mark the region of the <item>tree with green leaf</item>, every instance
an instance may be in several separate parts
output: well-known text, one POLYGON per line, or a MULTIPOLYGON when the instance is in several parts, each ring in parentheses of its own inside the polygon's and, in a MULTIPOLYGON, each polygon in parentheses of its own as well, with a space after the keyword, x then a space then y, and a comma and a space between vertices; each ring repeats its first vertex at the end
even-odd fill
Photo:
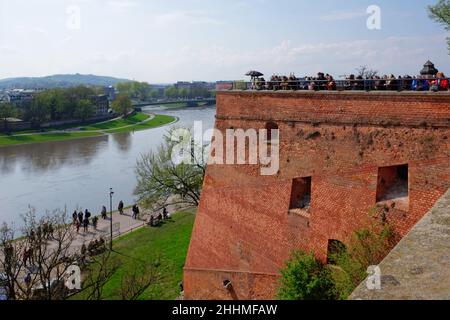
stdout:
POLYGON ((136 165, 136 173, 138 182, 134 192, 138 199, 139 203, 143 203, 147 207, 156 210, 161 208, 166 205, 199 206, 200 195, 206 168, 206 156, 207 148, 204 146, 197 146, 192 140, 192 134, 188 129, 178 128, 173 128, 164 139, 164 143, 160 145, 157 151, 143 155, 136 165))
POLYGON ((170 99, 174 99, 174 98, 178 97, 179 92, 175 86, 169 86, 165 88, 165 92, 164 93, 166 97, 170 99))
POLYGON ((147 101, 151 96, 152 89, 151 85, 146 82, 131 81, 127 82, 117 83, 116 87, 120 94, 126 94, 132 99, 136 99, 142 101, 147 101))
POLYGON ((83 99, 79 101, 78 102, 76 107, 75 116, 79 119, 83 121, 83 122, 92 117, 94 116, 95 110, 93 103, 89 100, 87 99, 83 99))
POLYGON ((16 117, 17 113, 18 113, 17 109, 13 104, 9 103, 4 103, 0 104, 0 117, 3 121, 3 131, 7 133, 9 132, 8 123, 8 118, 11 118, 16 117))
POLYGON ((50 104, 49 106, 48 101, 45 95, 39 93, 34 99, 25 105, 24 120, 31 122, 33 127, 40 128, 41 124, 47 121, 51 120, 50 104))
POLYGON ((126 118, 133 109, 132 101, 131 101, 130 97, 126 94, 120 93, 113 102, 112 104, 112 108, 115 113, 121 115, 125 118, 126 118))
POLYGON ((152 89, 150 93, 150 98, 155 99, 156 99, 159 97, 159 93, 158 90, 154 89, 152 89))
MULTIPOLYGON (((430 18, 442 25, 443 25, 446 30, 450 32, 450 0, 439 0, 437 4, 429 6, 428 5, 428 10, 430 18)), ((450 53, 450 37, 447 37, 447 41, 449 50, 450 53)))

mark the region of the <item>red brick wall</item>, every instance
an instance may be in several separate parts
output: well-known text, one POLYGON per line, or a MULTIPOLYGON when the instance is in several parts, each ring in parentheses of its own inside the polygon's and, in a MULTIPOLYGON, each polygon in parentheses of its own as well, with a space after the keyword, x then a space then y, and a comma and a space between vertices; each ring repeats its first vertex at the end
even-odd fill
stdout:
POLYGON ((187 299, 234 298, 273 298, 276 286, 276 276, 292 249, 313 250, 320 259, 326 259, 328 240, 335 239, 345 243, 354 230, 360 228, 370 221, 369 211, 375 207, 379 167, 409 164, 409 211, 391 209, 386 216, 402 236, 425 214, 450 186, 450 97, 449 93, 303 92, 219 92, 217 96, 217 113, 216 128, 223 131, 229 128, 264 128, 267 122, 275 121, 280 129, 280 170, 276 176, 261 176, 259 165, 208 165, 201 201, 185 266, 185 293, 187 299), (288 214, 293 179, 312 176, 312 189, 310 218, 288 214), (232 295, 222 287, 223 277, 229 277, 236 293, 232 295))

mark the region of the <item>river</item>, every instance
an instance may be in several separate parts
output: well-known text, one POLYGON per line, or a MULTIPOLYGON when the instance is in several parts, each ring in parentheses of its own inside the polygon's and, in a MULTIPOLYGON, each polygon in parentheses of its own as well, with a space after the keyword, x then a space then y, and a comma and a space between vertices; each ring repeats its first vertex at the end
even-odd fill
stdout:
POLYGON ((192 127, 194 121, 202 121, 204 130, 212 128, 214 124, 215 107, 200 107, 194 108, 172 109, 160 106, 145 107, 142 112, 172 115, 179 118, 179 122, 172 125, 143 131, 124 133, 74 140, 4 147, 0 147, 0 222, 14 223, 20 225, 22 214, 27 212, 30 206, 34 208, 39 216, 48 211, 67 208, 69 213, 76 209, 88 209, 92 212, 98 213, 103 205, 109 206, 109 187, 114 189, 114 208, 121 199, 126 205, 132 205, 134 201, 133 192, 136 185, 135 168, 136 162, 142 154, 153 150, 162 143, 163 137, 171 126, 192 127))

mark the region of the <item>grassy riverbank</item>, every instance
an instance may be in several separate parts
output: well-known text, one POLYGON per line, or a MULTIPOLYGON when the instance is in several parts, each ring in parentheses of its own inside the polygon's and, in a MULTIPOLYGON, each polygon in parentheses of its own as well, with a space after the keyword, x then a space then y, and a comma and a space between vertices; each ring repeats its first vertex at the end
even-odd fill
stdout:
POLYGON ((168 124, 176 120, 176 118, 165 115, 156 115, 150 119, 150 115, 142 113, 136 113, 125 119, 120 118, 105 122, 84 126, 60 128, 45 132, 21 132, 10 135, 0 134, 0 146, 1 146, 36 143, 52 141, 60 141, 90 137, 113 133, 129 132, 150 129, 168 124))
MULTIPOLYGON (((157 263, 158 280, 152 285, 138 298, 144 300, 174 300, 179 294, 179 288, 178 284, 182 281, 182 271, 185 261, 194 222, 195 215, 191 212, 181 212, 173 215, 172 219, 165 222, 159 227, 155 228, 145 227, 124 236, 114 241, 114 250, 110 263, 120 263, 119 269, 104 287, 102 298, 108 300, 117 300, 121 299, 120 291, 122 280, 126 274, 131 274, 143 263, 150 265, 157 263)), ((84 296, 79 294, 75 299, 83 300, 84 296)))

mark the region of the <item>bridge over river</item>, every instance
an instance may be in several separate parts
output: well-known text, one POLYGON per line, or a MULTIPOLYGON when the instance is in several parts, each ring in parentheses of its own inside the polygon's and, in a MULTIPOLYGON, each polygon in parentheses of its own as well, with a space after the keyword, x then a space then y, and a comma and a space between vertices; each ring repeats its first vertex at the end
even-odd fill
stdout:
POLYGON ((165 105, 182 104, 186 104, 186 106, 190 107, 194 107, 200 105, 198 104, 211 105, 215 105, 216 103, 216 98, 203 98, 205 99, 201 99, 179 100, 175 100, 156 102, 139 103, 133 104, 134 107, 155 106, 165 105))

